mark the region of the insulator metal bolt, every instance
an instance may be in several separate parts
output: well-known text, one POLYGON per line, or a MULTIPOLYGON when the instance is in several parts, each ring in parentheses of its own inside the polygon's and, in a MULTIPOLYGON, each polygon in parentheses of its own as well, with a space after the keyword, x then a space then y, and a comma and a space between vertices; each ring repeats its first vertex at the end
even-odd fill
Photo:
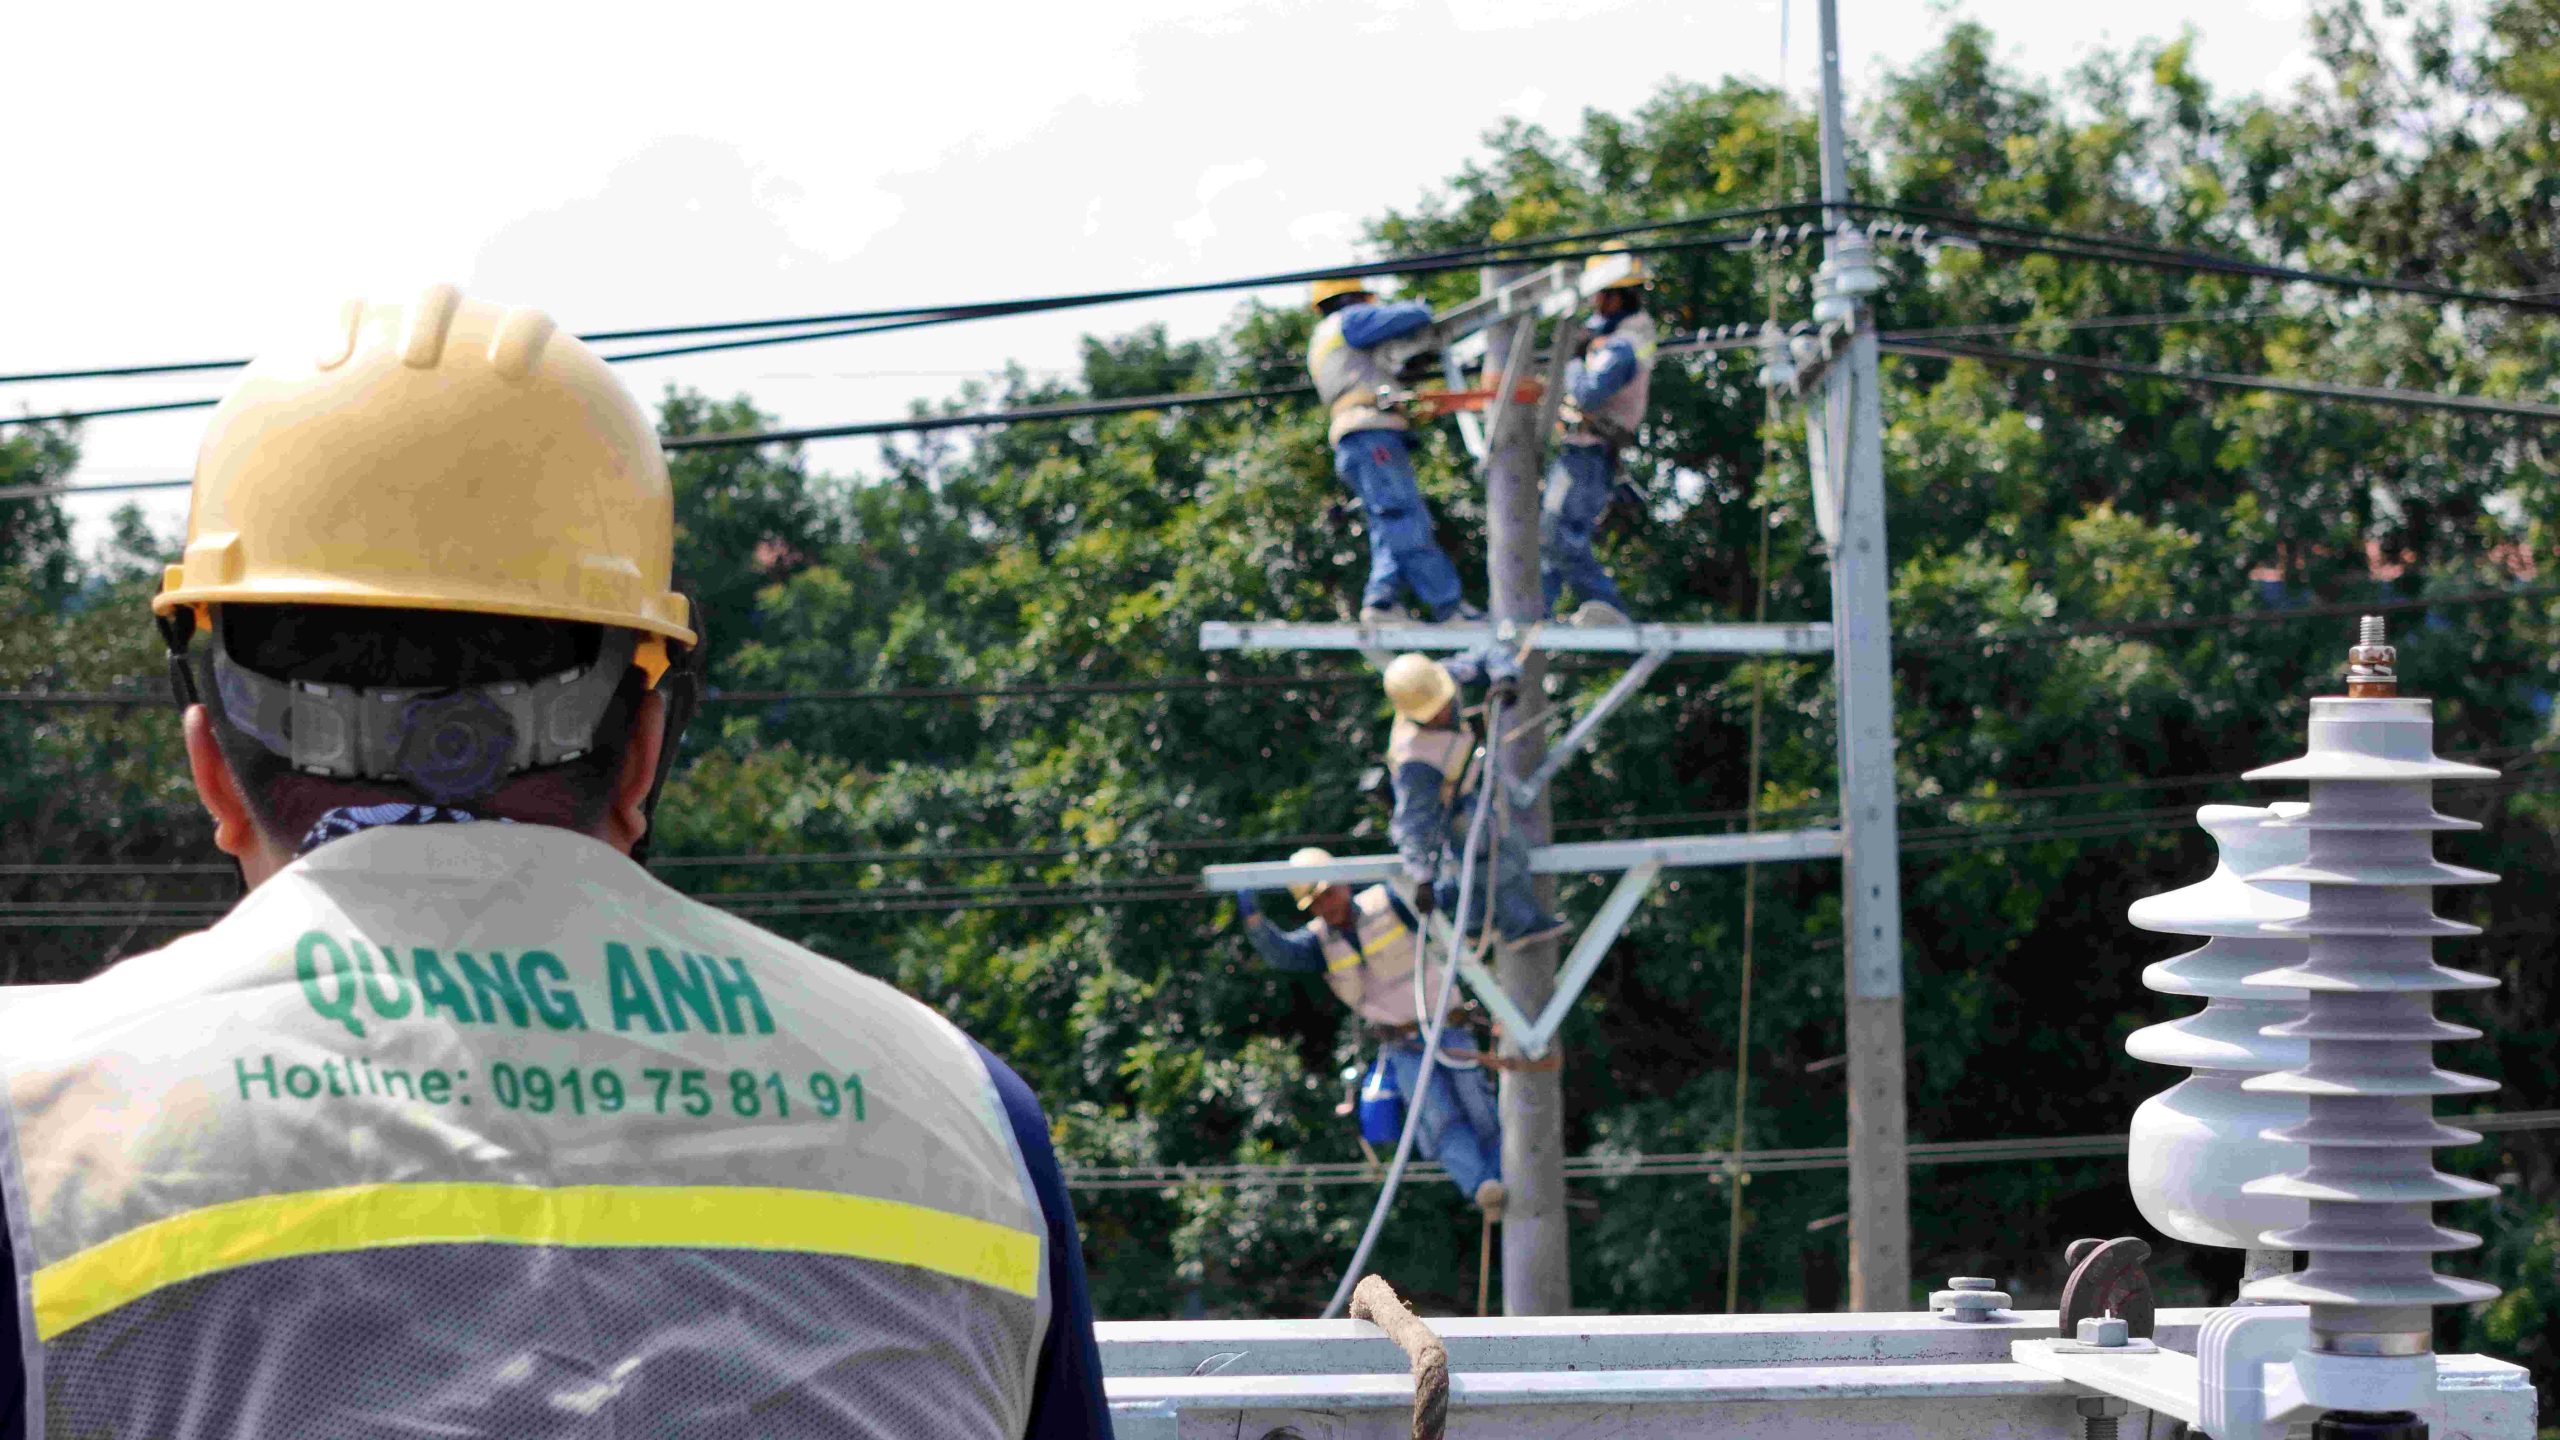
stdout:
POLYGON ((2346 679, 2349 698, 2388 698, 2397 696, 2396 649, 2388 644, 2384 616, 2365 616, 2360 619, 2357 644, 2351 648, 2346 679))
POLYGON ((1987 1277, 1958 1276, 1949 1278, 1946 1289, 1931 1293, 1931 1308, 1945 1319, 1966 1323, 1985 1322, 1994 1318, 1995 1312, 2008 1308, 2012 1298, 2008 1293, 1997 1289, 1997 1280, 1987 1277))

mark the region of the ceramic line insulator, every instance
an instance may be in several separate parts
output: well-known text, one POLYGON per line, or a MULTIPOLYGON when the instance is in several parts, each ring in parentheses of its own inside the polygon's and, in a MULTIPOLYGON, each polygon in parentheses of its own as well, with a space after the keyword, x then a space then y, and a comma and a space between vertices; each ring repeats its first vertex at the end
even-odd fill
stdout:
POLYGON ((2491 988, 2496 980, 2439 966, 2431 954, 2434 940, 2480 933, 2432 913, 2435 887, 2490 882, 2494 876, 2434 859, 2433 834, 2479 827, 2434 810, 2435 782, 2492 779, 2497 772, 2441 759, 2432 752, 2432 707, 2422 698, 2319 698, 2312 700, 2309 754, 2249 773, 2251 780, 2309 782, 2308 811, 2271 822, 2308 838, 2306 857, 2247 878, 2308 887, 2307 914, 2269 923, 2266 931, 2309 941, 2303 962, 2249 977, 2248 983, 2307 993, 2306 1015, 2267 1034, 2308 1048, 2300 1066, 2246 1081, 2248 1091, 2303 1098, 2308 1118, 2269 1136, 2307 1147, 2305 1167, 2249 1184, 2250 1193, 2306 1202, 2306 1222, 2265 1234, 2262 1245, 2310 1252, 2301 1272, 2254 1281, 2243 1292, 2251 1302, 2310 1305, 2313 1348, 2350 1355, 2419 1355, 2430 1349, 2430 1307, 2492 1299, 2496 1287, 2433 1273, 2434 1254, 2477 1247, 2479 1237, 2433 1223, 2435 1203, 2494 1195, 2495 1187, 2437 1172, 2430 1151, 2480 1139, 2433 1117, 2436 1096, 2488 1093, 2496 1083, 2435 1067, 2436 1042, 2476 1038, 2480 1032, 2434 1018, 2433 993, 2491 988))
POLYGON ((2287 1196, 2246 1193, 2247 1183, 2307 1165, 2306 1147, 2265 1137, 2268 1131, 2300 1124, 2309 1117, 2301 1096, 2245 1090, 2247 1078, 2304 1065, 2309 1053, 2307 1041, 2269 1037, 2262 1030, 2304 1018, 2304 992, 2246 983, 2249 976, 2302 963, 2308 948, 2303 940, 2264 932, 2269 922, 2301 919, 2308 911, 2305 885, 2252 882, 2242 876, 2306 859, 2306 832, 2268 824, 2308 808, 2291 801, 2269 808, 2212 804, 2199 809, 2198 822, 2217 844, 2218 864, 2204 881, 2135 902, 2128 917, 2138 928, 2208 938, 2203 947, 2147 967, 2142 978, 2151 990, 2205 999, 2202 1011, 2135 1032, 2125 1046, 2135 1059, 2190 1068, 2191 1077, 2145 1103, 2132 1120, 2130 1143, 2131 1188, 2145 1219, 2163 1234, 2192 1243, 2244 1249, 2257 1246, 2262 1231, 2302 1225, 2308 1218, 2307 1202, 2287 1196))

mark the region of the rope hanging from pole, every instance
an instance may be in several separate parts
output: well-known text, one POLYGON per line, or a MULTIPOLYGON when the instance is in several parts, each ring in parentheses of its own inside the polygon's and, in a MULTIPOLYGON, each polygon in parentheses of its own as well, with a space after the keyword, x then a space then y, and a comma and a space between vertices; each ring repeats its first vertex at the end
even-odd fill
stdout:
MULTIPOLYGON (((1728 1234, 1725 1310, 1738 1313, 1744 1216, 1743 1191, 1749 1177, 1739 1158, 1746 1150, 1752 991, 1756 943, 1757 863, 1744 866, 1742 928, 1733 1087, 1733 1135, 1727 1168, 1728 1234)), ((1753 665, 1745 818, 1746 834, 1759 833, 1766 681, 1765 666, 1753 665)), ((1778 123, 1773 126, 1776 188, 1782 194, 1786 190, 1785 83, 1790 7, 1782 0, 1777 97, 1778 123)), ((1765 622, 1768 601, 1771 510, 1765 494, 1757 505, 1760 520, 1756 574, 1755 621, 1765 622)), ((1780 417, 1775 392, 1764 390, 1763 479, 1775 472, 1775 434, 1780 417)), ((1766 260, 1765 281, 1769 327, 1775 328, 1779 298, 1778 267, 1774 255, 1766 260)))
MULTIPOLYGON (((1464 923, 1473 889, 1477 859, 1497 796, 1480 783, 1477 809, 1462 851, 1457 906, 1449 928, 1448 961, 1425 1025, 1423 1058, 1395 1150, 1369 1220, 1333 1296, 1318 1318, 1329 1319, 1342 1315, 1369 1260, 1417 1140, 1422 1107, 1435 1074, 1443 1029, 1464 943, 1464 923)), ((1486 710, 1486 757, 1483 772, 1488 778, 1498 774, 1503 702, 1498 694, 1488 699, 1486 710)), ((1484 918, 1490 930, 1490 913, 1484 918)))

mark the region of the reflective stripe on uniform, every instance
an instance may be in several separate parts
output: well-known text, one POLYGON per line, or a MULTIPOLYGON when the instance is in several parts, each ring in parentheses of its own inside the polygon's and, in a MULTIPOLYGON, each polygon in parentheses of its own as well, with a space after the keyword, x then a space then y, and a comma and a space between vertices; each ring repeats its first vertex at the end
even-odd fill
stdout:
POLYGON ((262 1197, 196 1210, 146 1226, 34 1271, 32 1302, 39 1338, 44 1340, 170 1285, 265 1261, 403 1245, 484 1244, 761 1250, 830 1255, 909 1265, 1031 1298, 1038 1294, 1041 1237, 968 1217, 871 1197, 755 1187, 587 1186, 554 1189, 480 1184, 384 1184, 262 1197))
POLYGON ((1050 1303, 1046 1219, 991 1080, 968 1039, 930 1009, 846 967, 675 892, 599 841, 547 826, 456 825, 373 829, 323 845, 260 886, 216 926, 0 1015, 0 1187, 46 1425, 101 1440, 325 1440, 428 1428, 460 1440, 512 1438, 571 1398, 631 1431, 680 1407, 756 1407, 760 1440, 848 1435, 845 1416, 886 1416, 881 1432, 1019 1434, 1027 1417, 1050 1303), (377 1355, 397 1357, 398 1383, 343 1383, 377 1355))

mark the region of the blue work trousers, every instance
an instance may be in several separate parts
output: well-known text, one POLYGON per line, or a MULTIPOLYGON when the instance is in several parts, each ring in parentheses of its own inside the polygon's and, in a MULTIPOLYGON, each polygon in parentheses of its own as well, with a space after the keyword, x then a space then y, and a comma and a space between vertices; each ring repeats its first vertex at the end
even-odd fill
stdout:
MULTIPOLYGON (((1452 1070, 1445 1064, 1452 1055, 1473 1055, 1452 1029, 1442 1037, 1442 1062, 1432 1073, 1430 1093, 1419 1116, 1415 1147, 1420 1158, 1439 1161, 1462 1194, 1472 1201, 1483 1181, 1501 1177, 1501 1140, 1493 1077, 1481 1066, 1452 1070)), ((1402 1094, 1411 1096, 1418 1080, 1424 1050, 1419 1037, 1386 1043, 1381 1050, 1402 1094)))
POLYGON ((1616 472, 1616 447, 1603 444, 1567 443, 1561 446, 1546 482, 1541 517, 1541 578, 1548 610, 1552 614, 1562 589, 1569 583, 1583 601, 1599 601, 1624 610, 1620 590, 1593 554, 1595 529, 1610 503, 1616 472))
MULTIPOLYGON (((1506 940, 1550 926, 1554 920, 1538 903, 1529 866, 1530 844, 1515 816, 1496 815, 1501 828, 1498 847, 1492 823, 1477 848, 1476 877, 1469 890, 1466 912, 1459 920, 1462 932, 1472 937, 1481 927, 1488 886, 1491 892, 1495 930, 1506 940)), ((1464 843, 1474 823, 1475 807, 1485 799, 1482 789, 1458 799, 1451 809, 1448 835, 1435 896, 1443 913, 1456 914, 1464 843)))
POLYGON ((1408 590, 1422 619, 1441 619, 1461 602, 1458 572, 1437 544, 1433 517, 1415 479, 1407 437, 1396 430, 1369 430, 1347 434, 1335 446, 1336 474, 1364 505, 1372 568, 1363 594, 1364 607, 1396 606, 1408 590))

